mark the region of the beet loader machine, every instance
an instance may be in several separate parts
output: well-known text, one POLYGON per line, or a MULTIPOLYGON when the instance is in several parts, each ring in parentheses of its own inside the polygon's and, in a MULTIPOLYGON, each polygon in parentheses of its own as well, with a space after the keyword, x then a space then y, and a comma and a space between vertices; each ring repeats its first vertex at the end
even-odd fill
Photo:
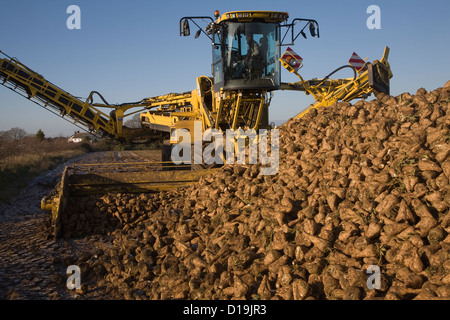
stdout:
MULTIPOLYGON (((202 160, 194 162, 195 154, 190 154, 187 168, 196 170, 174 170, 184 167, 172 159, 173 151, 180 143, 193 143, 204 138, 203 134, 209 130, 215 130, 220 132, 241 130, 241 134, 233 138, 237 149, 236 139, 245 139, 248 133, 271 128, 268 109, 275 90, 289 90, 302 91, 313 96, 316 102, 295 116, 299 119, 312 108, 329 107, 336 102, 368 97, 372 93, 381 92, 389 94, 389 80, 392 76, 388 60, 389 48, 386 47, 382 58, 371 63, 361 59, 354 53, 348 64, 338 68, 322 79, 304 80, 299 72, 303 64, 302 58, 290 48, 299 37, 307 38, 307 33, 314 38, 320 38, 319 25, 316 20, 296 18, 289 22, 289 15, 285 12, 261 11, 235 11, 221 14, 217 10, 212 17, 184 17, 180 19, 180 36, 190 36, 192 23, 197 27, 195 39, 204 33, 212 42, 212 76, 198 76, 195 89, 189 92, 167 94, 129 103, 111 104, 98 92, 92 90, 85 102, 63 90, 17 60, 0 51, 0 83, 29 100, 101 138, 108 138, 127 142, 145 139, 165 139, 161 162, 127 164, 119 163, 94 165, 80 164, 69 166, 65 169, 59 188, 42 200, 41 209, 52 211, 55 236, 58 236, 60 216, 64 213, 68 198, 94 193, 119 192, 146 192, 164 190, 191 184, 204 175, 214 171, 202 160), (281 83, 282 66, 301 80, 294 83, 281 83), (139 113, 141 128, 130 128, 124 125, 126 118, 139 113), (351 69, 353 77, 331 80, 332 75, 345 68, 351 69), (281 47, 287 47, 283 54, 281 47), (179 137, 184 132, 188 134, 179 137)), ((219 157, 224 159, 223 149, 219 157)))

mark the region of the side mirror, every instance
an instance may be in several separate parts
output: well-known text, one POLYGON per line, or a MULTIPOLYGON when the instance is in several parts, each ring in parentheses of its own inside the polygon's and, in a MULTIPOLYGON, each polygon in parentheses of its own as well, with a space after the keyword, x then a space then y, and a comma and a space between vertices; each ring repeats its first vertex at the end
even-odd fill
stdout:
POLYGON ((315 26, 311 21, 309 24, 309 28, 311 36, 314 37, 316 36, 316 31, 315 26))
POLYGON ((185 36, 189 36, 190 34, 190 28, 188 20, 183 20, 182 23, 182 35, 185 36))

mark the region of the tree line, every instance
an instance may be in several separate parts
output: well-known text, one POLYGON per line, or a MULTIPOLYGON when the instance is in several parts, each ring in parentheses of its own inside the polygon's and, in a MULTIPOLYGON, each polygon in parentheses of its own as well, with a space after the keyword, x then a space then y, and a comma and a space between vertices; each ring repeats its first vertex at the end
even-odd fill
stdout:
POLYGON ((9 130, 5 131, 0 131, 0 141, 5 141, 9 142, 13 141, 17 141, 27 137, 31 137, 33 136, 39 141, 43 141, 45 138, 45 134, 40 128, 35 135, 27 133, 24 129, 18 127, 14 127, 9 130))

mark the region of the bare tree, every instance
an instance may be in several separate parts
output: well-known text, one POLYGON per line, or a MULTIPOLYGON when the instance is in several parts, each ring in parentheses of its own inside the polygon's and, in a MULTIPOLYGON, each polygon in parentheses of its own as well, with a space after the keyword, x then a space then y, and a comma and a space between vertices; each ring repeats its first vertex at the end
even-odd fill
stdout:
POLYGON ((11 141, 16 141, 21 139, 27 136, 28 135, 26 131, 23 129, 17 127, 13 128, 9 129, 11 130, 0 132, 0 138, 11 141))
POLYGON ((141 128, 140 117, 139 113, 137 114, 135 114, 131 119, 126 121, 124 124, 126 126, 130 128, 141 128))

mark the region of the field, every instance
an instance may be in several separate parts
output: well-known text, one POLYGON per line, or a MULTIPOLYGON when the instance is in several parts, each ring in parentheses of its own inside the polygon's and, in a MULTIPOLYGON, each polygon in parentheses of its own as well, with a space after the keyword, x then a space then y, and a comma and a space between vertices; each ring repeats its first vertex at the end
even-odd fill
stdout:
POLYGON ((89 151, 90 145, 82 144, 69 143, 66 138, 44 139, 40 141, 33 136, 26 136, 16 139, 0 139, 0 201, 7 201, 19 191, 25 187, 31 179, 41 173, 51 169, 57 165, 77 156, 89 151))

